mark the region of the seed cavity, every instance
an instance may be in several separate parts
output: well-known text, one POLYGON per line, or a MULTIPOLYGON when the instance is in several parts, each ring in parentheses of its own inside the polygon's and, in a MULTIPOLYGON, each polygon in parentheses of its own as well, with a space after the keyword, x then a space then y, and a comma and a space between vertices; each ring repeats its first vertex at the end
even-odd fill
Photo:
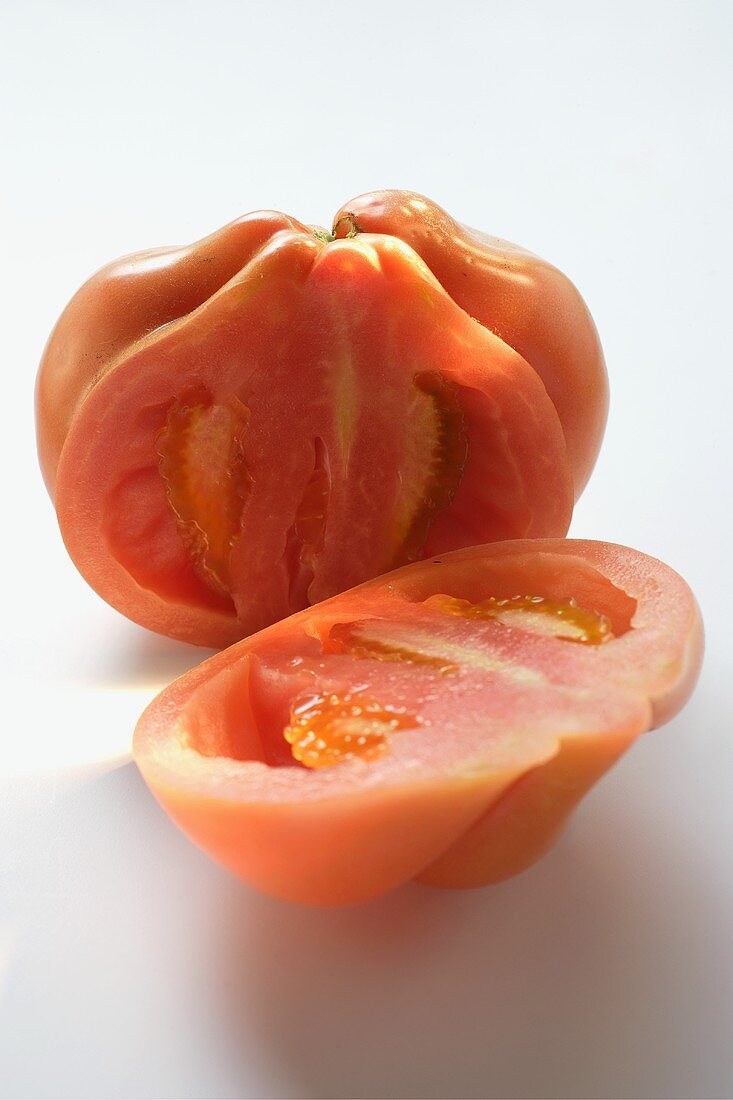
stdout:
POLYGON ((326 652, 347 654, 357 658, 369 658, 381 661, 392 662, 421 666, 435 670, 442 675, 451 675, 459 672, 459 665, 442 655, 432 655, 411 646, 383 640, 369 635, 369 622, 355 623, 340 623, 331 628, 324 648, 326 652))
POLYGON ((290 720, 284 731, 285 741, 290 745, 293 758, 299 763, 311 769, 323 768, 354 759, 373 761, 388 752, 390 735, 398 730, 417 726, 420 722, 400 708, 388 708, 357 693, 307 695, 295 700, 291 707, 290 720))
POLYGON ((230 591, 230 560, 233 544, 239 533, 243 508, 253 486, 244 460, 244 439, 250 416, 249 408, 233 395, 220 403, 210 403, 202 393, 187 398, 174 402, 168 412, 165 425, 156 441, 160 473, 165 482, 167 498, 183 542, 199 577, 217 593, 228 595, 230 591))
POLYGON ((415 375, 406 415, 406 446, 401 469, 401 491, 398 503, 395 541, 399 548, 392 563, 395 567, 421 558, 432 523, 451 503, 460 483, 468 457, 468 439, 466 419, 459 397, 459 388, 437 371, 425 371, 415 375), (426 440, 430 442, 430 451, 426 458, 426 440))
POLYGON ((494 620, 509 626, 579 644, 595 646, 604 644, 614 638, 611 623, 607 616, 594 610, 579 606, 573 598, 555 600, 539 595, 516 595, 509 597, 489 597, 476 603, 444 594, 437 594, 424 601, 426 607, 444 614, 476 620, 494 620))

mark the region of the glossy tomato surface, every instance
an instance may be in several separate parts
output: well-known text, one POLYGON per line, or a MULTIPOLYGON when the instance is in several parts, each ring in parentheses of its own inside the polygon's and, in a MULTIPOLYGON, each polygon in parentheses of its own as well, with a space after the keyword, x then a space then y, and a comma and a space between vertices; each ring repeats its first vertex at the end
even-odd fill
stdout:
POLYGON ((666 565, 622 546, 573 540, 528 540, 465 549, 402 568, 280 622, 207 661, 166 689, 142 716, 135 735, 134 756, 151 790, 186 834, 222 864, 261 890, 292 901, 339 905, 371 898, 411 878, 439 886, 467 887, 495 882, 527 868, 553 843, 574 805, 641 732, 665 721, 681 707, 695 684, 702 652, 702 629, 696 603, 684 581, 666 565))
POLYGON ((563 535, 600 443, 607 403, 605 369, 594 325, 576 290, 558 271, 522 250, 464 229, 426 199, 405 192, 380 192, 349 203, 329 234, 272 211, 250 214, 188 248, 156 250, 122 260, 97 273, 72 299, 49 340, 37 382, 39 455, 67 547, 80 572, 109 603, 151 630, 219 647, 396 566, 467 545, 508 538, 563 535))

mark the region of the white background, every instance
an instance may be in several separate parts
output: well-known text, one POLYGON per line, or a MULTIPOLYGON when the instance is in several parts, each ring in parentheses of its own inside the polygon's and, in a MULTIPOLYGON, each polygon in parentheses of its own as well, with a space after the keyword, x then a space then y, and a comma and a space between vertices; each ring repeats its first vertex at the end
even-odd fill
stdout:
POLYGON ((2 387, 2 718, 0 831, 0 1090, 4 1096, 95 1097, 730 1097, 733 1089, 733 743, 731 727, 731 246, 730 58, 733 5, 726 3, 430 3, 5 3, 0 4, 2 387), (116 255, 152 245, 191 241, 250 209, 273 206, 322 225, 353 194, 380 187, 408 187, 427 193, 464 221, 524 244, 563 268, 581 288, 599 325, 611 375, 612 410, 603 454, 574 520, 573 534, 621 541, 665 559, 687 578, 701 600, 709 650, 700 686, 686 710, 668 728, 646 736, 584 803, 560 845, 531 872, 491 890, 450 894, 410 885, 372 904, 345 911, 307 910, 262 898, 209 863, 165 819, 124 757, 136 715, 160 686, 201 658, 202 652, 148 634, 123 620, 88 590, 66 558, 36 465, 31 410, 33 376, 47 334, 65 302, 91 271, 116 255))

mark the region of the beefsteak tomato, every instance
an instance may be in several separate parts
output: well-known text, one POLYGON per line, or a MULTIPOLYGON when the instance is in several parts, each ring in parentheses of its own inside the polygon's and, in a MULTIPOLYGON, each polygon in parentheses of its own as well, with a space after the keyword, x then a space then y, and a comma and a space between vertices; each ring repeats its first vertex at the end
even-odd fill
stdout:
POLYGON ((140 253, 104 268, 81 288, 63 313, 44 352, 37 385, 38 454, 67 548, 81 573, 109 603, 144 626, 187 641, 219 647, 402 563, 493 539, 564 535, 574 500, 595 459, 606 415, 606 376, 595 327, 578 293, 559 272, 518 248, 464 229, 426 199, 406 192, 381 192, 356 200, 340 212, 331 234, 275 212, 253 212, 190 247, 140 253))
POLYGON ((151 790, 185 833, 223 865, 263 891, 292 901, 339 905, 371 898, 411 878, 439 886, 468 887, 499 881, 528 867, 550 847, 576 803, 640 733, 667 720, 683 705, 696 679, 702 652, 702 628, 696 604, 685 582, 666 565, 619 545, 571 540, 533 540, 496 543, 414 563, 294 615, 216 655, 163 691, 142 716, 133 741, 136 761, 151 790))

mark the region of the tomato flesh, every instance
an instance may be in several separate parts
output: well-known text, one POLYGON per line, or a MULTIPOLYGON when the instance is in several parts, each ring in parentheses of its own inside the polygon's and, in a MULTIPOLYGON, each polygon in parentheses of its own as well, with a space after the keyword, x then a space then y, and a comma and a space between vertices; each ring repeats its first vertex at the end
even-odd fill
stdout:
MULTIPOLYGON (((200 579, 220 595, 231 596, 230 558, 241 527, 243 509, 253 489, 253 480, 246 466, 244 443, 251 412, 239 398, 231 394, 223 403, 205 404, 175 400, 157 440, 160 473, 165 483, 167 500, 191 562, 200 579)), ((468 454, 465 420, 456 388, 435 371, 416 374, 404 416, 409 426, 395 515, 393 566, 398 566, 421 557, 433 519, 449 505, 459 485, 468 454)), ((315 574, 316 561, 323 547, 331 488, 328 454, 323 439, 314 439, 314 466, 287 534, 283 558, 289 573, 289 608, 294 612, 309 605, 308 591, 315 574)))
POLYGON ((135 738, 135 758, 155 794, 188 834, 229 868, 265 891, 298 901, 339 904, 369 898, 413 876, 443 886, 481 885, 516 873, 541 856, 585 791, 643 731, 671 716, 689 694, 700 666, 700 616, 687 586, 671 569, 626 548, 569 540, 531 540, 497 543, 417 562, 307 609, 233 646, 171 685, 141 718, 135 738))
MULTIPOLYGON (((388 710, 356 693, 343 696, 309 697, 293 706, 284 738, 291 745, 294 759, 309 767, 320 767, 340 763, 357 756, 364 760, 372 760, 388 750, 389 733, 418 725, 418 720, 388 710)), ((603 614, 579 606, 572 598, 560 601, 539 596, 489 597, 477 604, 441 593, 424 601, 424 606, 439 613, 480 621, 488 621, 563 641, 587 645, 599 645, 614 639, 608 618, 603 614)), ((429 640, 408 631, 404 641, 395 641, 389 629, 393 624, 375 621, 336 624, 329 632, 323 653, 339 653, 370 660, 404 663, 438 671, 442 676, 485 671, 482 667, 483 638, 470 637, 469 645, 461 651, 452 641, 442 639, 434 627, 429 640), (448 652, 441 656, 441 642, 448 652)), ((525 683, 533 679, 527 668, 522 678, 525 683)), ((496 674, 496 668, 489 663, 490 672, 496 674)))

